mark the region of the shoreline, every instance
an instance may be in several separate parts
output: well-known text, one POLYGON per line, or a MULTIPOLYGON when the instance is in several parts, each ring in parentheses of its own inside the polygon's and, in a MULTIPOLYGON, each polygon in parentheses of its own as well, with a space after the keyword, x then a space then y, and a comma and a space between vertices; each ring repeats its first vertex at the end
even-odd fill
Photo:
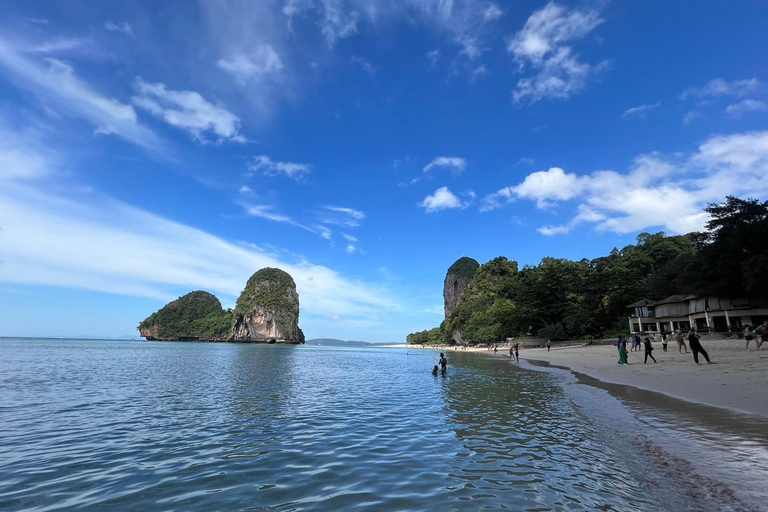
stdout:
MULTIPOLYGON (((586 345, 552 348, 549 352, 544 348, 520 348, 520 359, 525 360, 532 369, 537 370, 553 366, 590 377, 607 384, 632 387, 662 394, 672 398, 768 419, 768 401, 765 397, 765 387, 768 383, 768 345, 756 352, 754 342, 747 352, 744 347, 744 340, 706 339, 701 341, 714 364, 709 364, 700 356, 701 365, 695 364, 691 353, 678 353, 677 342, 670 341, 667 352, 663 352, 661 343, 654 343, 653 355, 659 363, 643 363, 644 355, 642 351, 629 352, 629 365, 619 365, 616 347, 611 345, 586 345)), ((384 348, 401 348, 436 351, 485 353, 492 356, 508 359, 508 346, 501 346, 496 354, 486 348, 471 348, 455 350, 453 346, 423 346, 389 345, 384 348)))
POLYGON ((707 340, 702 342, 714 364, 709 364, 700 356, 701 365, 696 365, 690 352, 679 354, 676 342, 671 342, 666 353, 662 351, 660 343, 655 344, 653 354, 659 363, 643 363, 644 352, 630 352, 629 364, 624 366, 617 364, 618 355, 615 346, 584 346, 553 349, 549 352, 544 349, 521 349, 520 357, 534 367, 543 368, 555 366, 588 376, 608 384, 628 386, 658 393, 687 402, 725 409, 733 412, 768 418, 768 401, 765 397, 765 386, 768 382, 768 350, 744 350, 743 340, 707 340))

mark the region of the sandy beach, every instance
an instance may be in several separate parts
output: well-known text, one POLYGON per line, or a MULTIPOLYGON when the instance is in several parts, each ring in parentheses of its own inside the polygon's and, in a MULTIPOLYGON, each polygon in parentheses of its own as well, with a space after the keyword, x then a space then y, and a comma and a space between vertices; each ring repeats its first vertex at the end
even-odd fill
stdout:
MULTIPOLYGON (((663 352, 661 343, 654 343, 653 355, 659 363, 654 364, 650 359, 644 364, 644 351, 629 352, 629 365, 618 365, 617 347, 606 345, 595 345, 553 348, 549 352, 544 348, 520 348, 520 358, 531 362, 542 361, 588 375, 605 382, 627 385, 662 393, 688 401, 734 410, 768 418, 768 344, 757 352, 753 341, 748 352, 744 347, 744 340, 714 340, 703 338, 702 343, 714 364, 708 364, 700 355, 700 365, 695 364, 691 352, 679 354, 676 342, 670 341, 667 353, 663 352)), ((499 346, 498 357, 508 357, 508 348, 499 346)), ((429 349, 453 351, 453 347, 424 347, 429 349)), ((476 352, 489 353, 486 348, 467 350, 476 352)))

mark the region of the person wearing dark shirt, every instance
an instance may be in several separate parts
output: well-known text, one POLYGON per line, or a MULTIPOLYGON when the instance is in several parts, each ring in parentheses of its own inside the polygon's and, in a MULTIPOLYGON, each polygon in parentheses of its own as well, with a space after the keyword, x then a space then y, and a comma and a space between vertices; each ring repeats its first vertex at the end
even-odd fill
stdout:
POLYGON ((693 354, 694 360, 696 364, 700 364, 698 358, 698 354, 701 353, 709 364, 711 362, 707 353, 701 345, 698 337, 692 329, 688 335, 689 346, 693 354))
POLYGON ((654 363, 658 363, 655 359, 652 354, 653 348, 650 340, 647 336, 644 340, 645 354, 644 364, 647 363, 648 356, 652 359, 654 363))

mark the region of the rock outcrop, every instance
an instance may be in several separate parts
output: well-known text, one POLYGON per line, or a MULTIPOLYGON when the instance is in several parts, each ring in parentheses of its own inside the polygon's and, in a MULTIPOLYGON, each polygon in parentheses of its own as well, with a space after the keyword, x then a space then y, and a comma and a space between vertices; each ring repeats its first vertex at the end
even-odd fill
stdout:
POLYGON ((462 257, 455 262, 448 270, 445 278, 443 291, 445 315, 447 319, 455 309, 469 284, 475 276, 480 265, 476 260, 468 257, 462 257))
POLYGON ((218 341, 227 340, 232 321, 232 312, 224 310, 218 298, 206 291, 194 291, 171 302, 150 316, 139 324, 138 328, 140 335, 148 340, 165 340, 169 341, 190 340, 203 340, 218 341))
POLYGON ((299 299, 295 283, 289 274, 277 268, 264 268, 252 275, 239 298, 235 309, 231 337, 232 341, 249 342, 285 343, 298 344, 304 343, 304 335, 298 325, 299 315, 299 299))
POLYGON ((299 298, 293 278, 284 271, 273 268, 264 268, 252 275, 240 296, 235 310, 224 310, 218 298, 206 291, 195 291, 174 300, 141 322, 138 327, 141 336, 148 340, 169 341, 211 341, 285 343, 297 344, 304 343, 304 334, 298 326, 299 312, 299 298))

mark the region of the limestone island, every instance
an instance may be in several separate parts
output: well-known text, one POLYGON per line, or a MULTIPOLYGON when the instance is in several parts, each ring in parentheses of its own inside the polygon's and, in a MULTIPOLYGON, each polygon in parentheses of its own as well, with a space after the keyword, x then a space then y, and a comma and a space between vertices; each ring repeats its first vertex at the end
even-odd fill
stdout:
POLYGON ((218 298, 206 291, 194 291, 171 302, 141 322, 138 327, 141 336, 150 341, 193 341, 303 344, 305 340, 304 334, 298 325, 299 315, 299 298, 293 278, 286 272, 276 268, 263 268, 251 276, 237 301, 235 309, 224 310, 218 298))

